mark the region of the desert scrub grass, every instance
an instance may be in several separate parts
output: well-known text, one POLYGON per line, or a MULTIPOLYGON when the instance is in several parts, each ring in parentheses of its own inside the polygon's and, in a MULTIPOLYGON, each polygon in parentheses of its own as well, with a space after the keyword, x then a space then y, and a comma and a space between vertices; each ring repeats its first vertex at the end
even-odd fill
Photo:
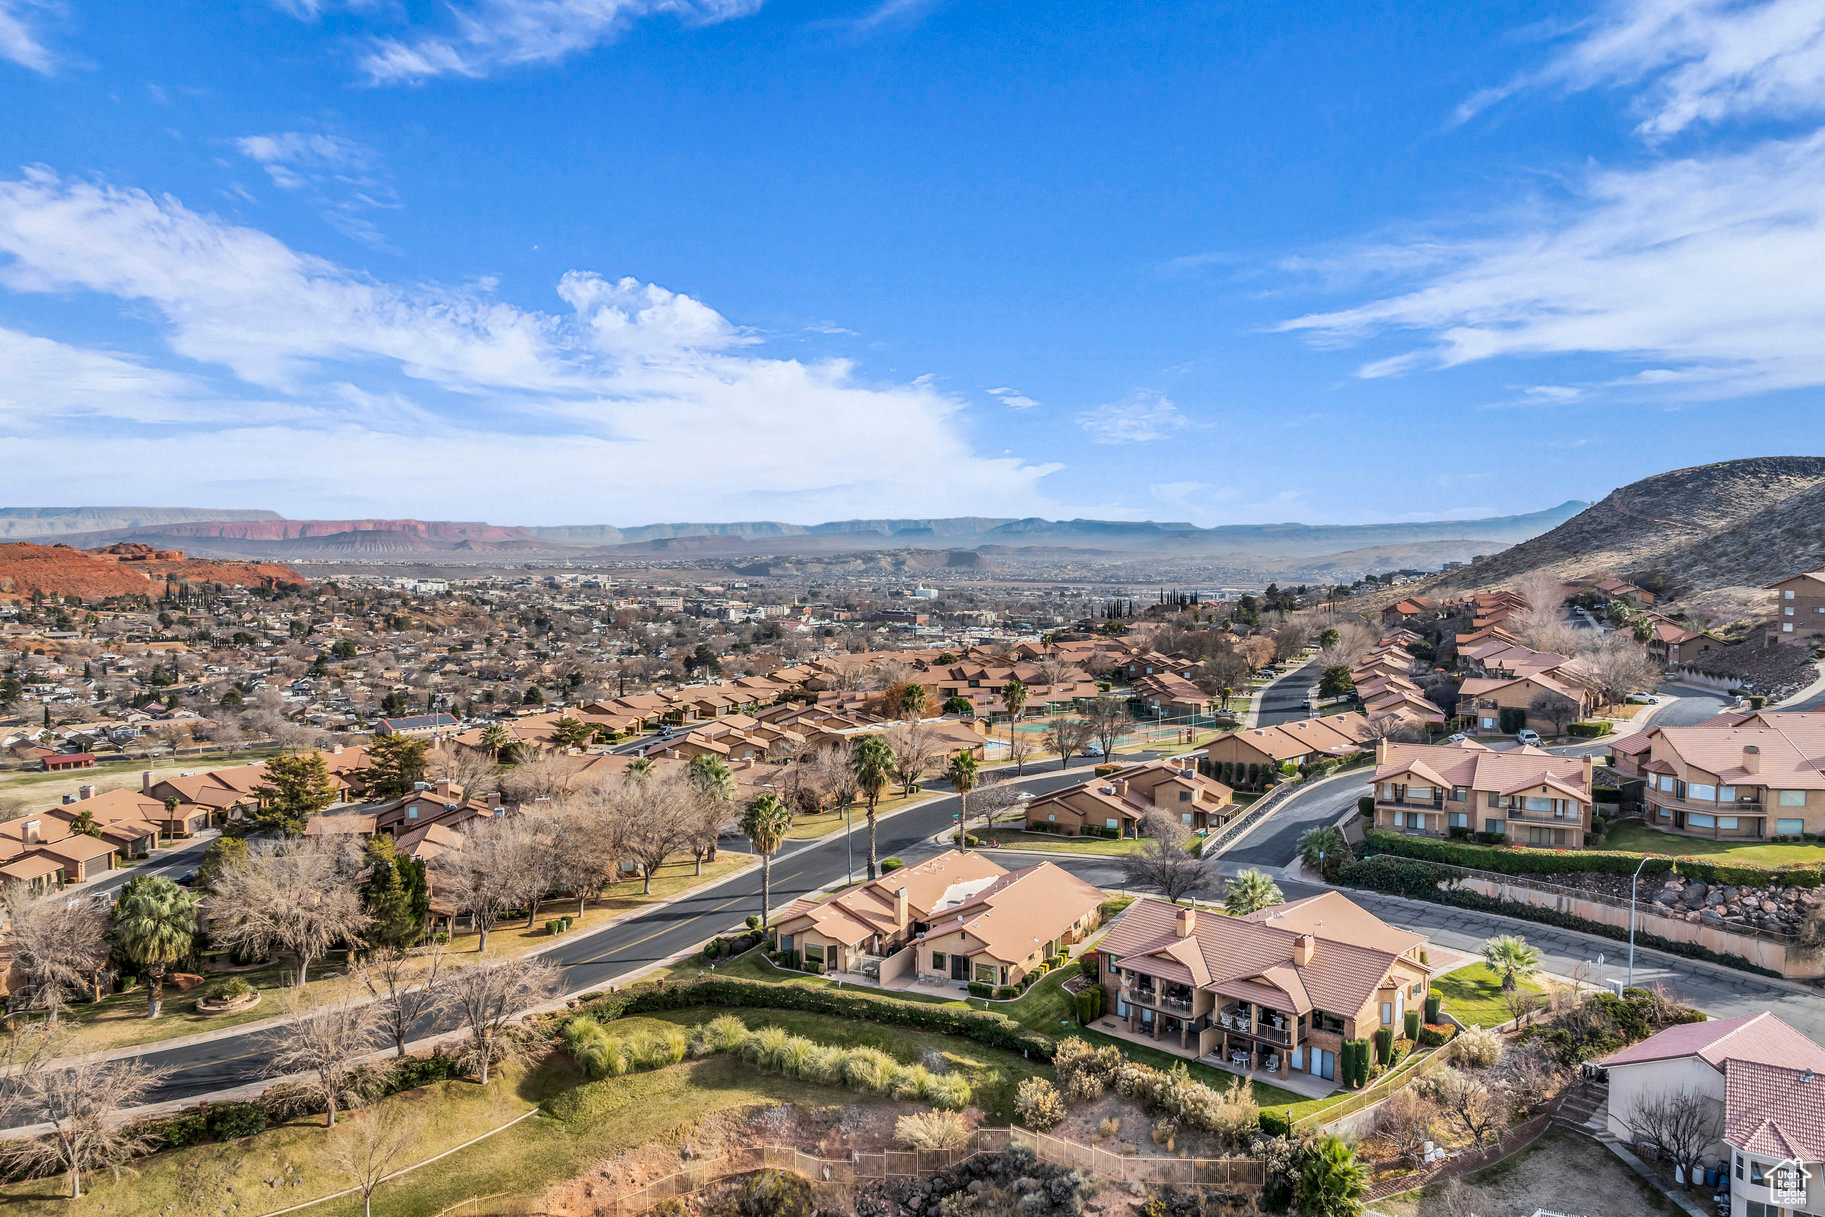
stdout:
POLYGON ((847 1054, 846 1050, 836 1047, 822 1046, 800 1067, 800 1080, 816 1084, 834 1086, 843 1084, 843 1067, 847 1054))
POLYGON ((895 1136, 899 1143, 915 1150, 945 1150, 960 1147, 970 1139, 970 1127, 962 1117, 953 1113, 935 1110, 901 1116, 896 1123, 895 1136))
POLYGON ((890 1055, 882 1050, 868 1047, 857 1047, 849 1050, 843 1062, 842 1073, 844 1083, 854 1090, 876 1094, 886 1094, 890 1088, 898 1065, 890 1055))
POLYGON ((738 1051, 750 1035, 749 1029, 741 1019, 733 1015, 721 1015, 696 1028, 699 1041, 706 1053, 724 1053, 738 1051))
POLYGON ((1474 1027, 1461 1032, 1452 1042, 1449 1050, 1454 1063, 1479 1068, 1488 1068, 1494 1065, 1501 1055, 1502 1043, 1499 1035, 1490 1028, 1474 1027))
POLYGON ((890 1094, 897 1099, 923 1099, 929 1101, 931 1085, 933 1078, 928 1068, 922 1065, 896 1067, 890 1086, 890 1094))
POLYGON ((933 1076, 927 1098, 935 1107, 948 1111, 959 1111, 971 1104, 972 1090, 967 1079, 956 1072, 933 1076))
POLYGON ((777 1070, 780 1056, 791 1034, 784 1028, 776 1026, 766 1026, 755 1032, 744 1041, 740 1050, 742 1057, 750 1063, 777 1070))

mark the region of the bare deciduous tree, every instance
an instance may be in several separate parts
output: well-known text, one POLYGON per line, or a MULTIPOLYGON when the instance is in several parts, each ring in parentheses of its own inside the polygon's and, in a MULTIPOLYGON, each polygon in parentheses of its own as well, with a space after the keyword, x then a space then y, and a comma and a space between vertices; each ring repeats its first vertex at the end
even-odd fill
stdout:
POLYGON ((1720 1106, 1717 1101, 1697 1093, 1683 1090, 1666 1090, 1637 1097, 1623 1119, 1637 1143, 1650 1142, 1656 1145, 1684 1171, 1687 1186, 1691 1186, 1694 1170, 1704 1154, 1723 1135, 1720 1106))
POLYGON ((627 827, 626 853, 639 865, 644 883, 643 891, 650 894, 653 877, 666 860, 686 846, 692 838, 692 818, 698 802, 696 792, 680 770, 674 769, 668 773, 649 775, 629 775, 614 792, 612 804, 615 813, 627 827))
POLYGON ((1397 1091, 1382 1103, 1376 1117, 1376 1130, 1403 1156, 1410 1158, 1416 1167, 1420 1165, 1424 1143, 1432 1137, 1433 1129, 1439 1118, 1439 1110, 1432 1098, 1417 1086, 1407 1086, 1397 1091))
POLYGON ((434 864, 445 895, 460 910, 468 913, 478 936, 478 953, 486 950, 488 935, 509 910, 516 909, 550 888, 550 856, 518 816, 477 822, 466 831, 462 850, 441 854, 434 864))
POLYGON ((1448 1065, 1433 1075, 1429 1082, 1429 1092, 1445 1117, 1455 1124, 1476 1147, 1480 1147, 1500 1129, 1505 1119, 1506 1105, 1501 1096, 1487 1084, 1448 1065))
POLYGON ((450 1008, 457 1013, 468 1038, 467 1057, 477 1068, 481 1084, 487 1085, 491 1065, 507 1057, 509 1048, 504 1032, 510 1023, 557 992, 560 975, 558 967, 535 957, 520 956, 496 964, 475 966, 454 972, 449 985, 450 1008))
POLYGON ((24 1137, 0 1143, 0 1162, 17 1169, 29 1171, 56 1169, 68 1177, 71 1199, 81 1198, 83 1174, 104 1167, 115 1167, 151 1147, 142 1129, 125 1121, 122 1114, 141 1100, 164 1075, 135 1058, 59 1060, 59 1039, 53 1034, 28 1029, 18 1034, 25 1040, 9 1046, 4 1091, 9 1126, 49 1125, 49 1131, 41 1137, 24 1137))
POLYGON ((372 1217, 372 1197, 378 1186, 393 1173, 422 1136, 422 1122, 416 1113, 394 1104, 384 1104, 355 1114, 331 1137, 327 1148, 329 1164, 350 1180, 363 1199, 365 1217, 372 1217))
POLYGON ((275 949, 293 956, 298 961, 297 984, 305 984, 310 965, 335 947, 360 947, 370 919, 363 910, 351 861, 339 844, 319 838, 304 838, 274 843, 262 842, 252 845, 244 856, 231 858, 222 866, 215 883, 209 909, 210 926, 217 944, 262 953, 275 949))
POLYGON ((912 789, 933 767, 943 752, 943 745, 933 730, 922 721, 895 725, 887 730, 885 737, 892 754, 896 773, 903 787, 902 793, 910 795, 912 789))
POLYGON ((1160 836, 1148 836, 1139 852, 1122 856, 1118 863, 1125 885, 1157 891, 1171 902, 1210 894, 1215 888, 1215 877, 1202 859, 1187 853, 1182 844, 1182 835, 1171 838, 1160 836))
POLYGON ((429 751, 427 759, 427 772, 435 779, 448 780, 468 797, 476 797, 499 789, 501 777, 500 768, 485 750, 461 747, 445 741, 429 751))
POLYGON ((1113 758, 1118 744, 1133 726, 1134 721, 1124 700, 1111 696, 1099 696, 1085 708, 1084 718, 1102 749, 1105 758, 1113 758))
POLYGON ((1578 717, 1580 707, 1577 702, 1562 694, 1549 690, 1544 690, 1532 698, 1527 708, 1529 716, 1542 719, 1552 724, 1554 734, 1563 734, 1567 726, 1578 717))
POLYGON ((419 1022, 434 1015, 444 1004, 445 950, 440 942, 421 949, 389 948, 377 952, 360 970, 359 975, 364 986, 375 999, 378 1020, 394 1044, 396 1056, 404 1056, 408 1037, 419 1022))
POLYGON ((1014 724, 1009 723, 1008 760, 1015 766, 1016 774, 1023 774, 1025 762, 1033 752, 1032 734, 1018 730, 1014 724))
POLYGON ((359 1078, 358 1061, 376 1049, 380 1028, 377 1004, 346 999, 313 1006, 268 1035, 268 1046, 273 1050, 272 1073, 280 1075, 303 1072, 309 1079, 302 1085, 326 1105, 326 1126, 334 1127, 338 1106, 355 1107, 364 1099, 356 1084, 359 1078))
POLYGON ((1540 993, 1517 986, 1511 990, 1504 991, 1501 997, 1517 1029, 1540 1008, 1542 1001, 1540 993))
POLYGON ((1068 766, 1071 758, 1088 743, 1092 736, 1092 727, 1085 719, 1073 716, 1059 716, 1048 723, 1043 734, 1045 746, 1059 756, 1062 769, 1068 766))
POLYGON ((53 1024, 74 994, 85 993, 100 1001, 100 977, 110 957, 106 914, 93 897, 59 893, 32 898, 23 884, 9 886, 0 903, 10 928, 5 940, 17 967, 29 986, 29 1008, 48 1011, 53 1024))
POLYGON ((1273 652, 1275 660, 1288 659, 1300 654, 1313 635, 1311 629, 1304 621, 1289 619, 1275 630, 1273 636, 1273 652))
POLYGON ((541 753, 526 759, 500 778, 499 786, 504 797, 516 803, 531 804, 543 799, 556 799, 570 787, 576 770, 575 763, 555 754, 541 753))
POLYGON ((989 774, 970 796, 971 809, 982 816, 985 829, 992 828, 995 818, 1005 812, 1022 804, 1022 787, 1000 774, 989 774))

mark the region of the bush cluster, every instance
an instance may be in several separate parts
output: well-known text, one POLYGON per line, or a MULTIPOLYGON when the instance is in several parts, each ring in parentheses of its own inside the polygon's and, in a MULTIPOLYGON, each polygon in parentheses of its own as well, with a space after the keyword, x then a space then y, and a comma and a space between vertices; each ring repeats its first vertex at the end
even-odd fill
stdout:
POLYGON ((1519 1034, 1522 1041, 1537 1039, 1560 1065, 1570 1068, 1605 1055, 1672 1025, 1705 1021, 1705 1014, 1648 989, 1636 987, 1625 989, 1620 997, 1605 990, 1587 994, 1582 1002, 1566 1005, 1544 1024, 1529 1025, 1519 1034))
POLYGON ((703 951, 704 958, 711 961, 740 955, 760 944, 765 938, 764 931, 754 929, 744 934, 718 937, 705 944, 703 951))
MULTIPOLYGON (((1643 858, 1637 853, 1591 850, 1571 852, 1515 848, 1483 848, 1461 843, 1408 836, 1380 829, 1368 829, 1364 835, 1370 853, 1417 859, 1511 875, 1548 874, 1583 871, 1632 876, 1643 858)), ((1642 875, 1664 875, 1676 864, 1681 875, 1711 883, 1742 886, 1786 885, 1817 888, 1825 878, 1825 866, 1800 864, 1777 868, 1688 857, 1657 857, 1649 857, 1642 875)))
POLYGON ((667 1067, 692 1056, 735 1055, 757 1067, 817 1084, 846 1086, 858 1092, 925 1101, 942 1110, 959 1110, 968 1105, 972 1092, 968 1082, 961 1074, 931 1071, 925 1064, 903 1065, 878 1048, 830 1048, 772 1025, 753 1030, 734 1015, 721 1015, 687 1032, 680 1027, 618 1039, 589 1014, 567 1020, 561 1034, 573 1057, 588 1077, 603 1078, 667 1067))
POLYGON ((1151 1114, 1164 1114, 1180 1125, 1235 1139, 1256 1126, 1258 1107, 1247 1084, 1239 1076, 1223 1091, 1192 1080, 1183 1062, 1166 1071, 1125 1059, 1113 1044, 1097 1049, 1075 1036, 1060 1041, 1053 1062, 1065 1097, 1074 1104, 1094 1102, 1111 1089, 1138 1103, 1151 1114))
POLYGON ((1596 738, 1609 734, 1612 728, 1612 724, 1601 721, 1576 721, 1569 724, 1567 730, 1568 735, 1575 738, 1596 738))

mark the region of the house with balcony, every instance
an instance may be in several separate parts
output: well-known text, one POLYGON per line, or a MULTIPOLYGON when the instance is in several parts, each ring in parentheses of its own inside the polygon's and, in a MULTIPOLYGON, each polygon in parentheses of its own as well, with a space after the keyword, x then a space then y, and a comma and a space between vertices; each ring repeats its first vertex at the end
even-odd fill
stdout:
POLYGON ((1478 833, 1502 836, 1511 844, 1559 848, 1582 848, 1592 823, 1592 757, 1560 757, 1529 746, 1499 752, 1473 742, 1457 745, 1416 745, 1384 741, 1377 745, 1377 768, 1371 779, 1375 828, 1429 837, 1467 836, 1478 833))
POLYGON ((1571 705, 1566 721, 1586 718, 1595 707, 1595 697, 1591 690, 1562 668, 1548 671, 1529 669, 1517 675, 1465 679, 1461 684, 1458 714, 1471 719, 1474 731, 1485 734, 1504 733, 1526 726, 1547 735, 1556 732, 1557 724, 1532 710, 1535 700, 1542 697, 1562 698, 1571 705))
POLYGON ((1118 832, 1126 839, 1138 835, 1140 824, 1149 814, 1160 813, 1173 818, 1189 831, 1198 832, 1220 827, 1235 815, 1234 792, 1228 785, 1198 773, 1195 755, 1151 761, 1118 769, 1113 773, 1039 796, 1027 803, 1026 820, 1028 828, 1071 836, 1083 835, 1085 827, 1118 832))
POLYGON ((1770 627, 1771 635, 1789 643, 1812 643, 1825 633, 1825 568, 1792 576, 1770 586, 1776 598, 1775 618, 1770 627))
POLYGON ((806 969, 878 978, 883 961, 913 948, 897 969, 908 976, 943 982, 1016 984, 1050 953, 1079 941, 1096 923, 1102 897, 1099 890, 1047 862, 1010 872, 979 851, 952 851, 888 873, 830 898, 800 897, 774 919, 778 950, 796 953, 806 969))
POLYGON ((1825 1212, 1825 1050, 1772 1014, 1763 1014, 1672 1026, 1599 1062, 1609 1078, 1606 1117, 1610 1134, 1627 1143, 1640 1139, 1632 1120, 1640 1105, 1668 1095, 1695 1095, 1705 1101, 1720 1133, 1702 1160, 1728 1172, 1731 1217, 1798 1217, 1825 1212))
POLYGON ((1101 978, 1109 994, 1109 1007, 1133 1034, 1143 1035, 1165 1051, 1239 1072, 1266 1074, 1303 1092, 1324 1094, 1335 1088, 1337 1058, 1346 1039, 1369 1037, 1378 1027, 1401 1027, 1408 1008, 1421 1005, 1432 971, 1422 958, 1428 938, 1387 924, 1335 891, 1235 917, 1148 897, 1134 904, 1100 942, 1101 978))
POLYGON ((1651 728, 1625 753, 1618 753, 1619 767, 1643 782, 1638 796, 1648 825, 1674 834, 1721 839, 1757 840, 1825 833, 1825 715, 1790 711, 1759 711, 1744 715, 1726 713, 1696 726, 1651 728))

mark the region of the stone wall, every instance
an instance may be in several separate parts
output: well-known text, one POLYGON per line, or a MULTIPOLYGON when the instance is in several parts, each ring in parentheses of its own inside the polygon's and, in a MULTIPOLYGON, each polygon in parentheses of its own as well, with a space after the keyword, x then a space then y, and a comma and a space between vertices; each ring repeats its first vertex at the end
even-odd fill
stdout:
MULTIPOLYGON (((1684 915, 1666 916, 1654 900, 1644 898, 1637 907, 1637 929, 1671 941, 1692 943, 1721 954, 1734 955, 1790 979, 1808 979, 1825 976, 1825 956, 1810 959, 1778 940, 1732 931, 1720 918, 1689 921, 1684 915)), ((1629 924, 1629 910, 1603 901, 1532 887, 1519 880, 1501 881, 1475 877, 1460 878, 1459 886, 1482 895, 1521 904, 1553 909, 1565 914, 1626 929, 1629 924)))

